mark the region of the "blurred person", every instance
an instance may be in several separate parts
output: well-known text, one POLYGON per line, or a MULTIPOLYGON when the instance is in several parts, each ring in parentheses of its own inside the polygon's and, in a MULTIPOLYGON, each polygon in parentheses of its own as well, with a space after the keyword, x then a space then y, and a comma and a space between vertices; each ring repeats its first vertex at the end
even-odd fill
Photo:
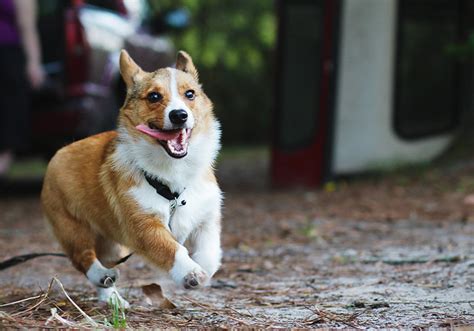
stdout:
POLYGON ((41 62, 41 51, 36 23, 37 9, 37 0, 0 0, 0 177, 5 176, 13 161, 15 151, 22 148, 26 145, 29 129, 29 112, 30 88, 36 89, 41 86, 45 77, 41 62))

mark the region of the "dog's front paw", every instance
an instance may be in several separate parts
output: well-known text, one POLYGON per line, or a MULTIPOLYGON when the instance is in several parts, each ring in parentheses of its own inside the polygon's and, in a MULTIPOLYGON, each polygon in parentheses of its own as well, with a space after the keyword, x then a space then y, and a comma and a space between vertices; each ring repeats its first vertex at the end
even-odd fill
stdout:
POLYGON ((181 245, 176 254, 175 259, 174 265, 170 271, 170 275, 173 280, 178 286, 182 286, 187 289, 194 289, 205 285, 209 281, 209 276, 203 268, 190 258, 186 249, 181 245))
POLYGON ((184 277, 183 281, 183 285, 185 289, 195 289, 205 285, 208 281, 209 277, 206 272, 201 269, 200 270, 196 270, 189 273, 184 277))

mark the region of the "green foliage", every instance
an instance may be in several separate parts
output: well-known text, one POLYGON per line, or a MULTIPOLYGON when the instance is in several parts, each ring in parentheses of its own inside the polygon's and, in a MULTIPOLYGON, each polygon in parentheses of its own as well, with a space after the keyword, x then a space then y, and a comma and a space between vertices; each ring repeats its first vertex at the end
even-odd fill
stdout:
POLYGON ((115 295, 112 295, 112 296, 109 301, 109 306, 111 310, 111 320, 105 319, 104 324, 109 327, 111 327, 115 329, 123 329, 127 327, 127 322, 125 313, 125 309, 115 295))
POLYGON ((175 8, 185 8, 191 12, 192 23, 185 31, 171 34, 177 48, 185 50, 190 53, 199 71, 201 80, 208 94, 214 102, 216 112, 223 126, 223 138, 226 143, 259 143, 269 141, 270 113, 273 100, 273 80, 272 76, 273 54, 276 36, 276 20, 273 1, 269 0, 256 1, 250 0, 148 0, 153 11, 163 11, 175 8))
POLYGON ((466 60, 471 59, 474 54, 474 32, 471 32, 468 37, 466 41, 462 43, 453 43, 446 46, 446 52, 451 55, 455 56, 462 60, 466 60))

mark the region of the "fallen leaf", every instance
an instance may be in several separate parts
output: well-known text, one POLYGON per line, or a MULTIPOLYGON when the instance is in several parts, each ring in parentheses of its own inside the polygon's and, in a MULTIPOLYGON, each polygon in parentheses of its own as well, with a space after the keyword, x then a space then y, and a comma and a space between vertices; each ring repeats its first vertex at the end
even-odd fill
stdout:
POLYGON ((474 205, 474 194, 470 194, 466 196, 465 196, 464 200, 464 204, 469 205, 474 205))
POLYGON ((57 301, 55 305, 59 307, 63 307, 67 305, 67 302, 65 301, 59 301, 58 303, 57 301))
POLYGON ((160 285, 156 284, 151 284, 142 286, 142 290, 144 294, 147 298, 149 300, 150 304, 157 306, 163 309, 173 309, 177 307, 163 295, 160 285))

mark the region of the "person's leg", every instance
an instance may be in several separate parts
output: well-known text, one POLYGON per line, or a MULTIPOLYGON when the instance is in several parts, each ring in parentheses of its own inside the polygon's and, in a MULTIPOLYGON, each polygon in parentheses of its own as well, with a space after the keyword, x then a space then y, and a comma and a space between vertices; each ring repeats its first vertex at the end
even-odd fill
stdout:
POLYGON ((3 150, 5 151, 0 151, 0 177, 2 177, 6 176, 7 173, 10 168, 13 161, 13 153, 9 150, 3 150))
POLYGON ((0 177, 4 177, 8 171, 13 160, 13 155, 11 150, 8 146, 7 137, 6 139, 9 124, 7 120, 7 114, 9 106, 11 103, 9 94, 10 92, 10 88, 8 82, 9 71, 7 62, 11 56, 7 53, 11 51, 6 47, 0 47, 0 177))
POLYGON ((25 147, 29 134, 29 107, 30 97, 28 84, 26 78, 23 51, 18 47, 5 46, 0 48, 0 176, 4 176, 8 171, 13 161, 14 152, 25 147))

